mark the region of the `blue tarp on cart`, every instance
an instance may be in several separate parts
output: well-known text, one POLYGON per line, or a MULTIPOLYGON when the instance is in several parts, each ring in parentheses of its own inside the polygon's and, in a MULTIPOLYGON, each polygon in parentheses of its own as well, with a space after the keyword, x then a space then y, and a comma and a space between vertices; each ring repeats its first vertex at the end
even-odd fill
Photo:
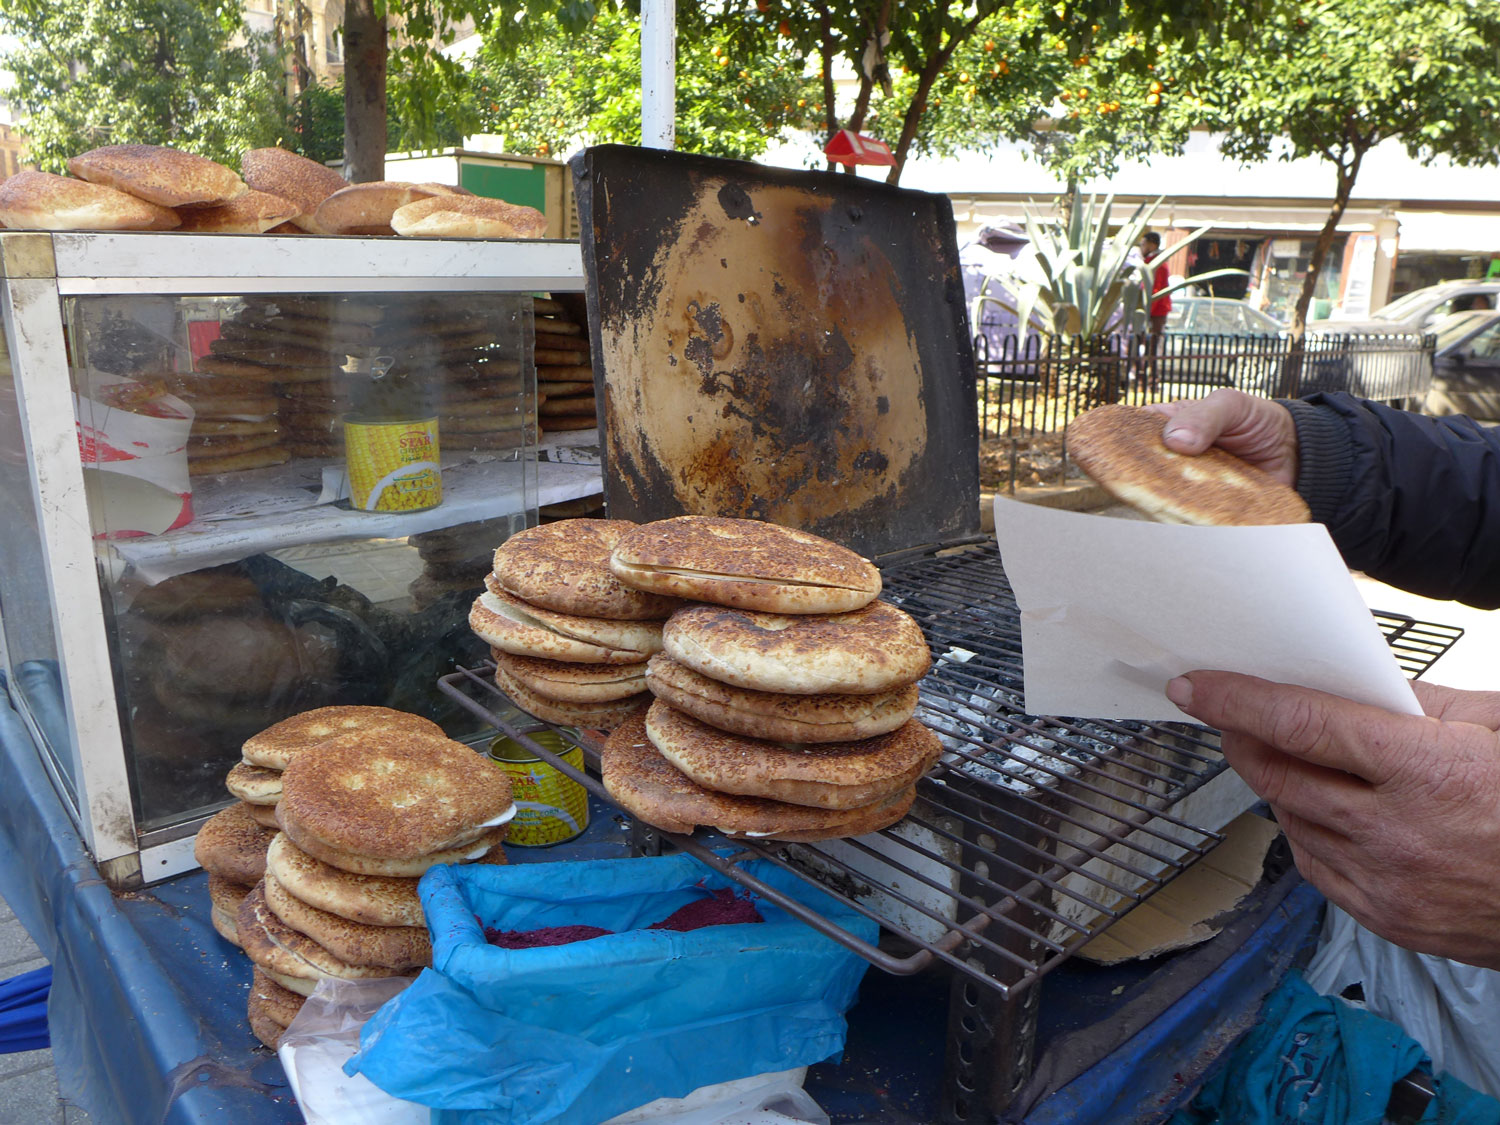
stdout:
POLYGON ((46 772, 30 733, 6 696, 0 708, 0 843, 13 861, 0 866, 0 892, 50 963, 53 974, 47 1020, 59 1087, 99 1125, 182 1125, 210 1121, 232 1121, 239 1125, 294 1125, 301 1121, 277 1060, 254 1040, 244 1019, 251 968, 241 953, 214 933, 205 910, 206 883, 201 871, 140 892, 116 895, 102 880, 46 772))

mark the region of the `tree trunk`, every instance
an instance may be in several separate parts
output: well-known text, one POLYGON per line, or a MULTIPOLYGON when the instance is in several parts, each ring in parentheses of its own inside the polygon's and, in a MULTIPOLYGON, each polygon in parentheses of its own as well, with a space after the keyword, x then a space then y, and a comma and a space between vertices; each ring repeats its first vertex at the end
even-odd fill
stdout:
POLYGON ((344 18, 345 64, 345 142, 344 175, 352 183, 379 181, 384 178, 384 159, 387 148, 386 92, 387 36, 385 24, 372 0, 346 0, 344 18))
POLYGON ((1367 146, 1356 146, 1352 147, 1349 162, 1338 165, 1338 179, 1335 197, 1327 219, 1317 238, 1300 293, 1293 311, 1289 328, 1290 346, 1280 374, 1277 397, 1295 397, 1300 392, 1305 356, 1303 341, 1305 336, 1307 313, 1311 305, 1322 268, 1333 242, 1337 226, 1345 211, 1367 146))
POLYGON ((888 174, 886 183, 897 185, 917 133, 921 118, 926 111, 930 92, 958 46, 973 34, 986 14, 986 9, 982 7, 967 22, 956 30, 944 45, 933 44, 933 53, 919 73, 917 87, 904 118, 901 133, 893 152, 896 162, 888 174))
POLYGON ((1356 148, 1348 165, 1339 167, 1336 194, 1327 219, 1318 236, 1298 300, 1294 308, 1290 328, 1293 339, 1300 341, 1305 332, 1307 314, 1315 293, 1317 283, 1335 236, 1337 226, 1348 204, 1364 152, 1356 148))
MULTIPOLYGON (((832 72, 835 55, 834 47, 832 19, 827 7, 820 4, 817 8, 819 31, 818 53, 821 65, 821 83, 824 112, 825 137, 831 139, 837 128, 837 119, 832 72)), ((829 172, 840 171, 840 166, 830 157, 825 157, 825 170, 829 172)), ((853 171, 851 167, 844 167, 842 171, 853 171)))

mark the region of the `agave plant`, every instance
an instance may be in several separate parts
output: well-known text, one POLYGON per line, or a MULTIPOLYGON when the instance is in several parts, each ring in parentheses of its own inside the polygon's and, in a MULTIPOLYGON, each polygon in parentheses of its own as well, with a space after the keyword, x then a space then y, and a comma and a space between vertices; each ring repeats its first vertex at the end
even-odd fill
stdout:
POLYGON ((1113 195, 1099 205, 1091 194, 1085 202, 1074 187, 1070 194, 1066 221, 1041 222, 1027 210, 1024 221, 1033 251, 1032 276, 1020 276, 1015 303, 1019 334, 1023 339, 1034 316, 1055 335, 1090 337, 1115 329, 1139 332, 1146 330, 1149 301, 1187 286, 1247 271, 1226 268, 1195 275, 1160 291, 1148 292, 1152 271, 1161 262, 1211 229, 1207 224, 1169 246, 1142 264, 1130 255, 1164 196, 1141 204, 1113 236, 1109 234, 1113 195))

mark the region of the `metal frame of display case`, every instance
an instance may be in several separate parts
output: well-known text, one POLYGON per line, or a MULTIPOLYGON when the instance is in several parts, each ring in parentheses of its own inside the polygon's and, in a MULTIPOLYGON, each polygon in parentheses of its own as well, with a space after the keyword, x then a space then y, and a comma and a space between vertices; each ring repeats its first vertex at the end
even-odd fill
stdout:
POLYGON ((53 761, 45 762, 108 883, 120 887, 154 881, 192 868, 193 823, 156 844, 138 834, 130 790, 83 475, 67 356, 62 300, 79 296, 144 295, 178 296, 267 293, 579 292, 584 286, 578 244, 554 240, 482 241, 149 233, 14 233, 0 234, 0 309, 9 346, 43 555, 77 791, 73 800, 53 761))

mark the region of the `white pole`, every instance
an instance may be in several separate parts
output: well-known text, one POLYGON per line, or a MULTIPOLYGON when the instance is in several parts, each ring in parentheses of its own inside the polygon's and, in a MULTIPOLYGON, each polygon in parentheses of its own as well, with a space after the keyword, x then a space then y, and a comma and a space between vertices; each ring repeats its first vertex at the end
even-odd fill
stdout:
POLYGON ((675 148, 675 0, 643 0, 641 8, 642 122, 642 144, 646 147, 669 149, 675 148))

